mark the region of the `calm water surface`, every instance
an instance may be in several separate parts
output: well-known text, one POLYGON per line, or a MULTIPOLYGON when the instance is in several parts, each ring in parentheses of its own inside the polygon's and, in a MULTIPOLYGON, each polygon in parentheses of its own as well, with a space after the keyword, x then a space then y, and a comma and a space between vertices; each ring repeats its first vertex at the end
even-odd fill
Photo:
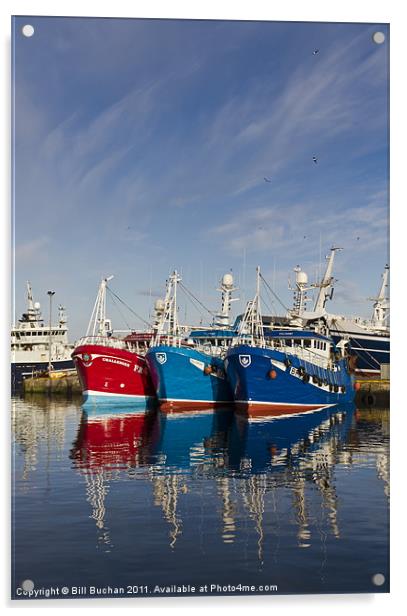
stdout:
POLYGON ((92 408, 87 414, 78 403, 37 398, 13 401, 12 420, 14 443, 13 524, 13 564, 12 595, 21 598, 17 591, 25 579, 34 581, 35 588, 68 587, 70 596, 72 587, 99 588, 136 586, 133 597, 153 593, 156 586, 193 585, 198 589, 205 585, 240 585, 277 586, 278 593, 383 592, 389 591, 389 410, 356 410, 352 407, 337 407, 300 416, 250 423, 228 411, 164 416, 157 412, 147 414, 131 408, 92 408), (385 582, 378 587, 372 580, 377 573, 385 575, 385 582))

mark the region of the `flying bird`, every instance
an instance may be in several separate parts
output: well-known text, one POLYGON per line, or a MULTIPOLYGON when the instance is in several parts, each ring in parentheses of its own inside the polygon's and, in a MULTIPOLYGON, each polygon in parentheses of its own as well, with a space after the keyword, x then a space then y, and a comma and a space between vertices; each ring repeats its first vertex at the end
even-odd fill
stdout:
POLYGON ((271 178, 264 177, 264 181, 270 183, 271 183, 271 178))
POLYGON ((316 156, 313 156, 313 159, 312 159, 315 164, 317 164, 318 160, 316 156))
POLYGON ((317 55, 319 53, 319 49, 316 49, 313 51, 313 55, 317 55))

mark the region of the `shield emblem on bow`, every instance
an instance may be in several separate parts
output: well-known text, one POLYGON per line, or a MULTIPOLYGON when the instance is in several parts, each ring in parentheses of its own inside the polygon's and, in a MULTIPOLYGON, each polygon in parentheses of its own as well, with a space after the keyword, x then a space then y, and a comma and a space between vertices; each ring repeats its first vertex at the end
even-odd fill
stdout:
POLYGON ((161 353, 156 353, 156 358, 159 364, 164 364, 167 360, 167 356, 165 352, 159 352, 161 353))
POLYGON ((82 354, 82 360, 87 367, 91 365, 92 363, 92 356, 87 353, 83 353, 85 354, 82 354))
POLYGON ((247 367, 251 364, 251 356, 249 355, 239 355, 239 361, 242 367, 246 368, 247 367))

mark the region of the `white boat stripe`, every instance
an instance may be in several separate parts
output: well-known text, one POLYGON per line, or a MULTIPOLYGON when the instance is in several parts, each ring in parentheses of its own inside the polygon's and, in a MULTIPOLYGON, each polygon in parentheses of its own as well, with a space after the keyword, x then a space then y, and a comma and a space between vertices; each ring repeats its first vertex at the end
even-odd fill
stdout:
POLYGON ((216 402, 214 403, 221 404, 233 404, 233 400, 219 400, 221 401, 215 400, 217 401, 211 400, 204 400, 190 399, 186 399, 176 398, 178 399, 159 398, 160 403, 161 402, 180 402, 201 403, 206 403, 210 404, 216 402))
POLYGON ((92 390, 85 390, 82 395, 90 395, 104 397, 124 397, 141 399, 145 399, 154 398, 155 396, 138 395, 134 394, 119 393, 115 393, 103 392, 92 390))
POLYGON ((319 408, 326 408, 332 406, 334 406, 339 403, 325 404, 320 404, 316 403, 312 404, 288 403, 266 402, 262 402, 242 400, 236 400, 235 403, 240 404, 258 405, 281 406, 288 408, 295 408, 299 407, 304 408, 314 407, 316 406, 319 408))

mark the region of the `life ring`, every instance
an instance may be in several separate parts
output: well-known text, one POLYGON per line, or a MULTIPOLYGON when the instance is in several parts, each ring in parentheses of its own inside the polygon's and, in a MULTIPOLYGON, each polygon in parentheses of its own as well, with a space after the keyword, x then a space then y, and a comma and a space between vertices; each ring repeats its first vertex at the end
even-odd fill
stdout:
POLYGON ((204 373, 205 375, 209 375, 211 374, 213 370, 211 365, 206 365, 204 368, 204 373))
POLYGON ((273 380, 277 377, 277 373, 276 370, 273 369, 268 372, 268 374, 269 378, 273 380))

